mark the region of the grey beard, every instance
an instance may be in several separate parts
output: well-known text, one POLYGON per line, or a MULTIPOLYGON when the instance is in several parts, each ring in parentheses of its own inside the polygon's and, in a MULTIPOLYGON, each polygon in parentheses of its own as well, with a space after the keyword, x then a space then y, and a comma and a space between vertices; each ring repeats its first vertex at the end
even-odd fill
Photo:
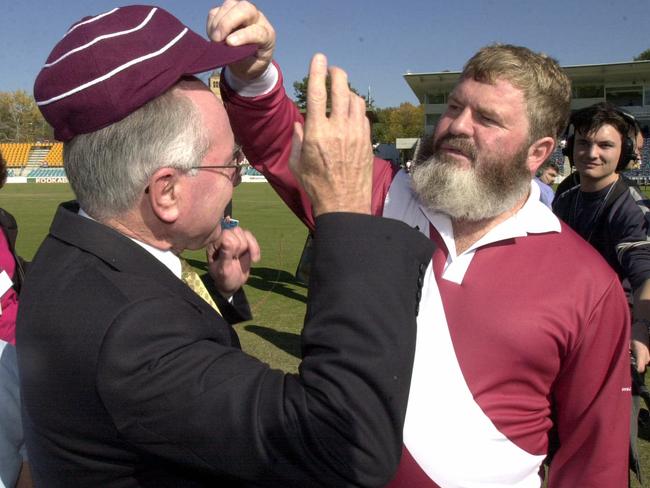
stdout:
POLYGON ((525 152, 516 155, 511 161, 485 161, 477 163, 470 169, 460 169, 452 159, 435 155, 415 165, 412 176, 412 185, 422 204, 429 209, 443 213, 456 220, 478 221, 493 218, 510 210, 522 199, 526 196, 530 188, 531 175, 523 162, 525 157, 525 152))

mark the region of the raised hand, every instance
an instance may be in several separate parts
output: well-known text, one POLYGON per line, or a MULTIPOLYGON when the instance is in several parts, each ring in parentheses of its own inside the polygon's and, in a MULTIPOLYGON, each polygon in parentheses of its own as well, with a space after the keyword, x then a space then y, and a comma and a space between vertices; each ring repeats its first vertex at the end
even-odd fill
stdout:
POLYGON ((222 231, 218 240, 209 244, 206 249, 209 273, 214 281, 217 289, 224 297, 228 298, 244 285, 249 276, 252 263, 259 261, 261 254, 259 245, 252 233, 239 227, 222 231))
POLYGON ((210 10, 207 21, 207 34, 210 39, 216 42, 225 41, 228 45, 235 46, 247 44, 256 44, 258 49, 255 55, 228 66, 234 75, 241 79, 247 80, 259 77, 266 69, 271 62, 275 45, 275 31, 264 15, 251 3, 247 1, 231 0, 225 0, 221 6, 210 10))
POLYGON ((314 216, 330 212, 349 212, 370 214, 371 205, 372 171, 372 153, 369 122, 365 112, 365 101, 349 89, 347 75, 343 70, 333 67, 329 69, 331 80, 331 115, 327 116, 327 101, 326 80, 328 69, 326 56, 317 53, 311 61, 307 94, 307 111, 304 128, 299 124, 295 124, 289 165, 292 172, 301 183, 311 200, 314 216))

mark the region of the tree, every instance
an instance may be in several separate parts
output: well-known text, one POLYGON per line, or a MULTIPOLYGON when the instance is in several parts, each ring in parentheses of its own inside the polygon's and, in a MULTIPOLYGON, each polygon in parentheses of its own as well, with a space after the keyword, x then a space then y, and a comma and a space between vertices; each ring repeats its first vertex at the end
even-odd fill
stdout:
MULTIPOLYGON (((397 107, 392 107, 383 109, 374 107, 374 100, 365 95, 367 109, 372 111, 376 114, 378 122, 373 125, 373 142, 386 143, 394 143, 396 138, 411 137, 421 137, 424 127, 424 109, 421 105, 417 107, 410 103, 406 102, 397 107)), ((299 109, 306 110, 307 98, 308 77, 306 75, 302 80, 293 82, 294 94, 294 100, 299 109)), ((330 100, 331 83, 329 76, 326 80, 326 87, 328 94, 328 107, 330 100)), ((358 94, 357 90, 348 84, 351 91, 358 94)))
POLYGON ((424 127, 424 109, 422 105, 416 106, 408 102, 404 102, 397 107, 391 107, 383 109, 376 109, 378 121, 373 127, 373 141, 381 143, 394 143, 396 138, 421 137, 424 127))
POLYGON ((48 139, 52 139, 52 129, 46 122, 40 112, 32 96, 23 90, 18 90, 14 92, 0 92, 0 141, 9 141, 22 142, 48 139))
MULTIPOLYGON (((300 81, 294 81, 293 85, 294 91, 294 100, 297 106, 301 109, 306 109, 307 101, 307 95, 308 77, 306 76, 300 81)), ((326 81, 327 85, 328 95, 329 93, 329 76, 326 81)))
POLYGON ((634 57, 634 61, 639 61, 650 60, 650 48, 649 48, 639 54, 638 56, 634 57))
MULTIPOLYGON (((307 105, 307 98, 308 76, 305 76, 302 80, 293 82, 294 94, 294 100, 299 109, 305 110, 307 105)), ((331 83, 329 75, 326 79, 326 86, 328 97, 328 108, 330 105, 331 83)), ((374 101, 366 96, 364 98, 366 101, 367 109, 372 109, 374 101)), ((348 86, 352 92, 358 95, 358 91, 348 83, 348 86)))

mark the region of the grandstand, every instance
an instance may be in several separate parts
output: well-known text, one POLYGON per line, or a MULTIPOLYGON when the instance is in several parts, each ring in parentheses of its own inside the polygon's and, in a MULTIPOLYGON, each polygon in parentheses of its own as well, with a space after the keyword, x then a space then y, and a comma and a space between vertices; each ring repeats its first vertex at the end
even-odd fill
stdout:
POLYGON ((27 142, 23 143, 0 143, 0 150, 8 165, 11 170, 10 176, 28 176, 37 169, 51 168, 60 170, 47 175, 52 176, 55 172, 57 176, 63 171, 63 144, 58 142, 27 142))
POLYGON ((7 163, 8 167, 13 168, 21 168, 27 164, 32 144, 28 143, 0 143, 0 150, 7 163))
POLYGON ((42 167, 44 168, 37 168, 30 171, 25 175, 29 178, 55 178, 66 177, 65 169, 61 168, 48 168, 42 167))
POLYGON ((63 144, 59 142, 52 145, 51 149, 45 157, 44 162, 48 167, 63 167, 63 144))

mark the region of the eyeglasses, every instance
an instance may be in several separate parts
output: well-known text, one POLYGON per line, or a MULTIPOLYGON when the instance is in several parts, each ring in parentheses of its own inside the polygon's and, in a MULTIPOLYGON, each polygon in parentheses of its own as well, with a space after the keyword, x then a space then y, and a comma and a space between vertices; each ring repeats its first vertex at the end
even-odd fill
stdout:
POLYGON ((235 145, 233 151, 233 155, 231 159, 227 164, 215 165, 209 165, 193 166, 189 168, 198 170, 205 169, 221 169, 234 168, 238 170, 240 175, 244 175, 243 174, 249 165, 247 162, 241 146, 235 145))

